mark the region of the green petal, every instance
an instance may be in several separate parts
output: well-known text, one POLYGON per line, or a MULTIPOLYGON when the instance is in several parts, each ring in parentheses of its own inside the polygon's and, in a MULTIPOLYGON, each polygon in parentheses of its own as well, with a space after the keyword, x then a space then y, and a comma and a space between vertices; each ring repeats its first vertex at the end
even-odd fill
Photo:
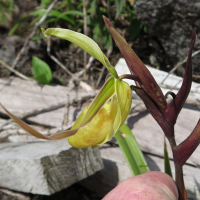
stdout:
POLYGON ((52 35, 69 41, 75 44, 94 57, 102 63, 110 72, 115 78, 119 78, 115 69, 110 63, 107 58, 100 49, 98 45, 90 38, 83 34, 66 29, 56 28, 50 28, 45 31, 46 30, 42 29, 43 34, 47 37, 52 35))
POLYGON ((74 129, 78 128, 81 124, 81 123, 83 120, 88 109, 88 106, 86 106, 82 113, 81 113, 73 125, 71 129, 74 129))
POLYGON ((115 93, 114 81, 114 77, 109 77, 99 93, 95 98, 89 107, 88 109, 87 106, 75 123, 72 130, 63 131, 57 134, 50 137, 47 137, 43 135, 21 120, 4 108, 3 105, 0 104, 7 114, 23 129, 30 134, 38 138, 49 140, 56 140, 69 137, 75 134, 79 129, 80 128, 88 124, 92 119, 104 105, 115 93))
POLYGON ((112 98, 111 103, 110 111, 111 115, 111 118, 113 118, 113 122, 111 127, 105 138, 101 141, 97 143, 94 145, 93 146, 93 147, 97 147, 106 142, 112 138, 119 128, 121 124, 121 115, 120 110, 117 99, 116 95, 112 98))
POLYGON ((109 77, 106 82, 103 86, 101 90, 92 102, 89 107, 85 116, 85 117, 82 122, 81 125, 82 126, 86 123, 90 121, 98 112, 108 100, 112 98, 112 97, 115 93, 114 77, 109 77))
POLYGON ((111 112, 112 112, 115 110, 117 110, 117 112, 115 115, 115 119, 113 123, 112 129, 110 131, 107 135, 105 139, 98 143, 94 145, 93 146, 93 147, 97 147, 111 139, 113 136, 124 122, 126 119, 129 113, 131 108, 132 98, 132 92, 128 83, 118 80, 120 79, 115 79, 115 88, 116 94, 113 98, 112 100, 113 102, 113 106, 111 107, 111 112), (118 105, 115 105, 114 102, 117 102, 118 105), (112 108, 114 110, 112 111, 112 108))
MULTIPOLYGON (((75 147, 80 148, 84 148, 95 145, 96 144, 100 141, 104 140, 108 133, 109 134, 111 129, 112 129, 114 119, 117 111, 116 109, 114 110, 111 109, 112 105, 112 101, 110 102, 105 104, 99 111, 91 121, 86 125, 80 128, 78 132, 73 136, 68 139, 69 143, 70 144, 75 147)), ((114 103, 116 104, 115 107, 117 106, 117 101, 114 103)))
POLYGON ((118 79, 116 79, 115 82, 116 82, 115 87, 118 103, 120 108, 121 116, 121 122, 120 127, 123 124, 127 117, 130 111, 132 102, 132 92, 130 87, 129 84, 123 81, 121 81, 118 79))

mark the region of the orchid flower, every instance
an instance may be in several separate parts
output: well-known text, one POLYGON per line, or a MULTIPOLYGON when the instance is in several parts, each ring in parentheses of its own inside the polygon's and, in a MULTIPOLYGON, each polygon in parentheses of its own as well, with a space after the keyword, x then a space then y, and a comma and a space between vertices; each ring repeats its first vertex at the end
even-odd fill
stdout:
POLYGON ((49 140, 56 140, 69 137, 69 143, 73 146, 79 148, 83 148, 91 146, 96 147, 104 143, 112 138, 112 137, 124 122, 128 115, 131 107, 132 97, 132 92, 130 87, 127 83, 123 81, 119 78, 115 69, 110 63, 107 58, 100 49, 98 45, 90 38, 80 33, 75 32, 70 30, 57 28, 51 28, 46 30, 42 29, 45 36, 48 37, 51 35, 65 39, 77 45, 91 55, 101 62, 110 72, 105 83, 99 93, 95 98, 90 105, 85 108, 76 121, 73 126, 71 130, 63 131, 55 135, 48 137, 43 135, 21 120, 11 113, 1 104, 0 104, 8 115, 23 129, 27 132, 34 136, 38 138, 49 140))
POLYGON ((174 126, 178 116, 190 92, 192 81, 192 63, 191 58, 196 36, 195 30, 193 31, 183 82, 181 87, 177 94, 170 92, 164 95, 161 89, 147 68, 137 56, 125 40, 116 30, 113 24, 107 18, 103 16, 105 24, 125 59, 131 73, 131 75, 126 74, 119 77, 115 69, 94 41, 85 35, 70 30, 58 28, 51 28, 46 30, 42 29, 43 32, 46 37, 55 36, 69 41, 77 45, 102 63, 107 68, 110 73, 107 78, 105 83, 99 93, 95 98, 90 105, 85 108, 74 124, 71 130, 63 131, 55 135, 48 137, 43 135, 15 116, 0 104, 9 116, 23 129, 34 136, 42 139, 55 140, 69 137, 69 143, 73 146, 79 148, 84 148, 90 146, 96 147, 109 140, 116 132, 125 121, 130 111, 132 99, 132 93, 131 89, 135 91, 142 100, 151 114, 160 126, 168 139, 172 148, 176 171, 176 183, 180 192, 180 200, 184 200, 188 198, 184 187, 182 166, 198 146, 200 142, 200 120, 196 127, 187 139, 177 146, 174 137, 174 126), (131 87, 125 82, 121 80, 125 78, 135 80, 136 86, 131 87), (168 104, 165 97, 170 94, 174 99, 168 104))

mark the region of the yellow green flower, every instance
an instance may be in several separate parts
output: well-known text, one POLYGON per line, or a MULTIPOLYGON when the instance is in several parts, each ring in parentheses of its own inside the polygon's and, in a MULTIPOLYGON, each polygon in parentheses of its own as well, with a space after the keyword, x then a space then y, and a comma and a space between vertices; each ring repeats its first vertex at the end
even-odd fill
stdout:
POLYGON ((73 126, 71 130, 63 131, 55 135, 48 137, 43 135, 18 118, 1 105, 7 113, 19 126, 32 135, 39 138, 49 140, 56 140, 69 137, 69 143, 73 146, 79 148, 83 148, 91 146, 96 147, 104 143, 112 138, 112 137, 124 122, 128 115, 131 107, 132 97, 132 92, 129 85, 125 82, 118 78, 117 73, 115 69, 110 63, 107 58, 100 49, 98 45, 90 38, 80 33, 75 32, 70 30, 57 28, 52 28, 45 30, 47 31, 42 30, 45 36, 49 36, 51 35, 65 39, 77 45, 94 57, 100 61, 110 72, 105 83, 99 93, 95 98, 90 105, 85 108, 76 121, 73 126))

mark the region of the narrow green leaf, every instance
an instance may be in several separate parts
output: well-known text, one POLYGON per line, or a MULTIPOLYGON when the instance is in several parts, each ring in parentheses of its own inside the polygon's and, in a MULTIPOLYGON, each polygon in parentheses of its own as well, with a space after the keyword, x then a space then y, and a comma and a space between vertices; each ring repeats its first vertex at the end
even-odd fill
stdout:
POLYGON ((164 135, 164 161, 165 173, 172 177, 173 178, 171 170, 170 161, 169 160, 168 151, 166 143, 166 139, 164 135))
POLYGON ((116 15, 115 18, 119 18, 118 17, 120 14, 122 10, 124 5, 124 1, 122 0, 115 0, 116 11, 116 15))
POLYGON ((137 175, 150 171, 143 154, 134 136, 131 131, 127 125, 123 124, 115 134, 115 137, 125 157, 133 175, 137 175))
POLYGON ((93 0, 91 4, 91 15, 94 15, 96 12, 97 4, 97 0, 93 0))
POLYGON ((58 16, 58 18, 64 15, 77 15, 83 17, 83 12, 75 10, 67 10, 69 11, 62 12, 61 15, 58 16))
POLYGON ((10 36, 14 34, 14 33, 21 25, 28 17, 29 16, 26 16, 24 17, 17 21, 17 22, 9 32, 8 35, 10 36))
POLYGON ((118 77, 117 73, 115 69, 110 63, 107 58, 100 49, 98 45, 90 38, 83 34, 66 29, 56 28, 50 28, 46 30, 42 29, 43 34, 47 37, 52 35, 60 38, 65 39, 75 44, 94 57, 102 63, 110 72, 114 77, 118 79, 118 77))
POLYGON ((52 79, 52 73, 50 68, 45 62, 38 58, 34 56, 32 58, 32 70, 34 75, 34 79, 38 81, 40 83, 45 84, 49 84, 52 79))

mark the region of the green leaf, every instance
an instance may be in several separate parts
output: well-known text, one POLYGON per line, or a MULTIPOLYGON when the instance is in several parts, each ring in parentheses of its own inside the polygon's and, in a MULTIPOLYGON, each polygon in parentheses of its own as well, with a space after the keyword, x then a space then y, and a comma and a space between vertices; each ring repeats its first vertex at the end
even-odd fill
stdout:
POLYGON ((118 79, 118 77, 117 73, 115 69, 110 63, 107 58, 100 49, 98 45, 90 38, 83 34, 66 29, 56 28, 50 28, 45 31, 46 30, 42 29, 43 34, 47 37, 52 35, 60 38, 65 39, 75 44, 94 57, 102 63, 110 72, 114 77, 118 79))
POLYGON ((29 16, 26 16, 24 17, 17 21, 17 22, 9 32, 8 35, 10 36, 14 34, 14 33, 20 26, 28 17, 29 16))
POLYGON ((134 136, 129 128, 126 124, 123 124, 119 129, 115 135, 115 137, 123 153, 124 157, 125 157, 133 175, 137 175, 150 171, 143 154, 134 136))
POLYGON ((164 163, 165 173, 167 174, 173 178, 171 170, 170 161, 169 160, 168 151, 166 143, 166 139, 164 135, 164 163))
POLYGON ((115 0, 116 11, 116 15, 115 18, 119 18, 118 17, 120 14, 122 10, 124 5, 124 1, 122 0, 115 0))
POLYGON ((45 63, 45 62, 38 58, 34 56, 32 58, 32 70, 34 75, 34 79, 38 81, 40 83, 45 84, 49 84, 52 79, 52 73, 50 68, 48 64, 45 63))
POLYGON ((37 35, 36 35, 32 37, 32 40, 39 40, 41 38, 37 35))
POLYGON ((91 15, 94 15, 96 12, 97 4, 97 0, 93 0, 91 4, 91 15))

